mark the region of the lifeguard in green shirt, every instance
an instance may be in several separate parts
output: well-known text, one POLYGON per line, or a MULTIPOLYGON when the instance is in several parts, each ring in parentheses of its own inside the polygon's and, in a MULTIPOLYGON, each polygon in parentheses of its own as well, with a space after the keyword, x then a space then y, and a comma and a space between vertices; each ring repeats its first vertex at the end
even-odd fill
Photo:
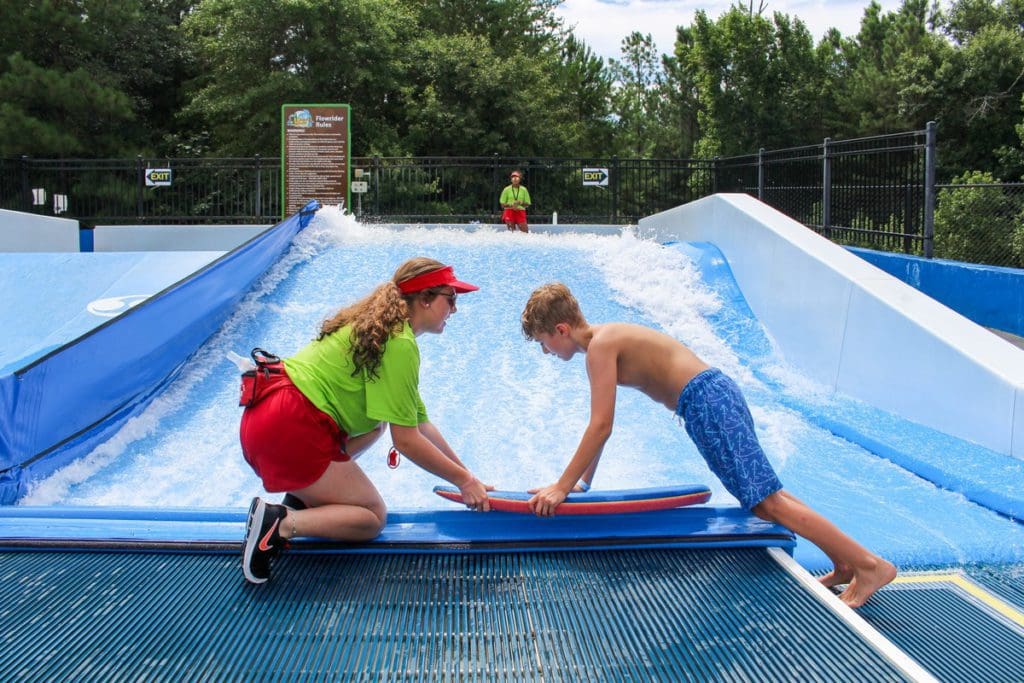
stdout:
POLYGON ((257 386, 241 417, 240 436, 244 458, 262 480, 265 491, 286 493, 281 505, 269 503, 257 496, 251 503, 243 546, 243 572, 247 581, 261 584, 269 579, 271 560, 278 555, 288 539, 300 535, 355 542, 371 540, 383 530, 387 517, 386 504, 355 459, 387 429, 393 441, 392 458, 401 452, 415 464, 459 487, 469 509, 489 511, 488 489, 467 468, 428 417, 419 392, 420 354, 415 337, 425 332, 439 335, 456 309, 457 295, 479 289, 457 279, 451 266, 420 256, 402 264, 391 278, 361 300, 341 309, 322 324, 317 338, 293 356, 265 371, 257 370, 257 386))
POLYGON ((530 194, 526 187, 521 185, 522 173, 517 170, 512 172, 510 178, 511 184, 505 187, 501 194, 499 202, 504 209, 502 219, 509 231, 519 230, 523 232, 528 232, 526 209, 531 203, 530 194))

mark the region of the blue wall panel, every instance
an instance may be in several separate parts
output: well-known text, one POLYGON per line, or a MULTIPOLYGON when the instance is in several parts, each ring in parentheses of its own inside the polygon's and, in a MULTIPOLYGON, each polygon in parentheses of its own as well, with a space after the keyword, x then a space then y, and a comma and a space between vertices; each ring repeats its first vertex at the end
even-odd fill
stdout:
POLYGON ((848 248, 851 252, 961 314, 980 325, 1024 336, 1024 270, 1019 269, 981 265, 881 252, 859 248, 848 248))

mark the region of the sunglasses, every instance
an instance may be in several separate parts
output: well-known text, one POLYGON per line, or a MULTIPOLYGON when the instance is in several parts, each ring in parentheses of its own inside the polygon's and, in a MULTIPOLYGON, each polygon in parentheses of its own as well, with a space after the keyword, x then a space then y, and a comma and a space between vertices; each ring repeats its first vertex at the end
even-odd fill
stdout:
POLYGON ((443 292, 437 294, 447 299, 449 304, 452 309, 456 308, 457 302, 457 292, 453 292, 449 293, 443 292))

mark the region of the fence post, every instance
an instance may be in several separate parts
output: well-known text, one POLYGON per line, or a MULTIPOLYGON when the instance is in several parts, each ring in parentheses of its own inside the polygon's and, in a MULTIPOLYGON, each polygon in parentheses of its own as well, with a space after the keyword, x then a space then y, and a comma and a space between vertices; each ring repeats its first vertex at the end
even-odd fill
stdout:
POLYGON ((903 212, 904 216, 903 225, 903 252, 911 255, 913 247, 912 235, 913 225, 913 206, 914 204, 913 181, 908 178, 905 183, 904 192, 904 207, 903 212))
POLYGON ((618 219, 618 207, 619 179, 619 157, 613 154, 612 161, 612 166, 611 179, 612 191, 611 218, 610 222, 617 225, 618 219))
POLYGON ((137 196, 136 217, 141 219, 143 210, 143 198, 145 178, 144 179, 145 172, 141 155, 137 155, 136 161, 137 181, 136 194, 137 196))
POLYGON ((823 177, 822 200, 822 229, 823 233, 826 237, 830 237, 831 215, 831 160, 829 154, 829 150, 830 138, 826 137, 823 141, 823 177))
POLYGON ((20 160, 22 187, 22 210, 27 213, 32 211, 32 206, 31 189, 28 176, 28 159, 27 155, 21 155, 20 160))
POLYGON ((929 121, 926 125, 924 213, 923 248, 925 258, 933 258, 934 222, 934 215, 936 198, 935 187, 935 181, 937 157, 936 158, 937 125, 935 121, 929 121))
POLYGON ((262 195, 261 178, 261 155, 256 154, 254 158, 255 174, 255 214, 256 221, 259 222, 262 216, 262 204, 261 199, 262 195))
POLYGON ((498 218, 498 223, 501 224, 502 220, 502 208, 500 202, 500 197, 502 189, 499 185, 498 176, 498 153, 492 154, 492 181, 491 196, 493 199, 492 210, 497 212, 498 218))
POLYGON ((373 165, 374 169, 373 173, 374 207, 374 215, 380 217, 380 181, 382 165, 381 157, 378 155, 373 156, 373 165))
POLYGON ((764 198, 764 149, 763 147, 758 150, 758 199, 763 202, 764 198))

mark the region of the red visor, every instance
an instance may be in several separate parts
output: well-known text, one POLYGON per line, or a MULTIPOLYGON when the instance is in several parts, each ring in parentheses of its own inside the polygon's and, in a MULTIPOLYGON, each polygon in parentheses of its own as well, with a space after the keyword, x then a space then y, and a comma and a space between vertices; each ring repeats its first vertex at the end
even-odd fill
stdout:
POLYGON ((400 291, 404 294, 408 294, 434 287, 448 285, 452 286, 455 292, 462 293, 476 291, 479 287, 456 279, 452 266, 445 267, 419 275, 398 283, 400 291))

